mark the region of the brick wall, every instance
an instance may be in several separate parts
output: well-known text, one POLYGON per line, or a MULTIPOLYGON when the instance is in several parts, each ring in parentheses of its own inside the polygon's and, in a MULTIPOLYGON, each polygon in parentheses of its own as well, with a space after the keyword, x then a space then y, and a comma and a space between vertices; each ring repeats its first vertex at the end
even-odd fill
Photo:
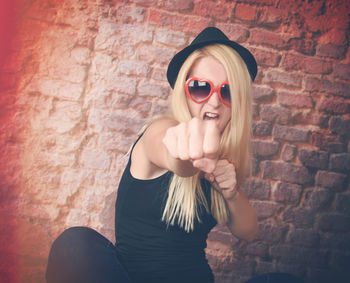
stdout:
POLYGON ((350 165, 349 22, 350 7, 347 1, 278 1, 272 0, 254 1, 142 0, 126 1, 80 0, 58 1, 31 0, 14 2, 17 6, 9 23, 17 28, 16 36, 7 38, 8 53, 1 72, 0 160, 0 275, 4 282, 42 282, 49 248, 56 236, 66 228, 76 225, 86 225, 96 229, 114 241, 114 206, 118 182, 126 161, 125 154, 141 126, 152 116, 164 112, 171 92, 165 77, 167 64, 176 51, 187 45, 200 30, 209 25, 218 26, 233 39, 252 50, 258 60, 259 70, 254 87, 254 106, 253 175, 243 188, 259 214, 259 233, 257 239, 249 244, 232 237, 224 227, 216 227, 209 237, 207 254, 218 283, 243 281, 251 276, 270 271, 285 271, 301 276, 309 282, 337 282, 349 276, 350 248, 350 194, 349 177, 350 165))

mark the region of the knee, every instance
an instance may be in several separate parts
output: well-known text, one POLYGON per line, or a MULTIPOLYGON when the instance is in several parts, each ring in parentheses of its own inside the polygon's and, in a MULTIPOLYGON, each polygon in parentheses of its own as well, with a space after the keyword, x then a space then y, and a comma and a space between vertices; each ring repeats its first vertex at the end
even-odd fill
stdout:
POLYGON ((61 233, 53 243, 50 252, 50 256, 54 256, 58 255, 62 256, 66 256, 70 258, 78 255, 82 252, 86 252, 91 245, 91 242, 95 236, 96 237, 97 232, 90 228, 86 227, 71 227, 61 233))
POLYGON ((76 272, 87 269, 84 265, 87 258, 93 257, 93 253, 91 247, 98 233, 92 229, 87 227, 73 227, 62 232, 52 244, 47 264, 46 275, 47 282, 78 282, 80 281, 70 280, 66 278, 74 278, 76 272))

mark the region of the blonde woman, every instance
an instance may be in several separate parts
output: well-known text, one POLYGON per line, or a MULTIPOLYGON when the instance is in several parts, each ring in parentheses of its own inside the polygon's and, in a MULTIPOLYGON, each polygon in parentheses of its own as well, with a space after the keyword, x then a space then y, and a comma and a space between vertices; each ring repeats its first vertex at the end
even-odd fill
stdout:
POLYGON ((257 73, 256 61, 249 51, 235 42, 231 41, 218 28, 210 27, 202 31, 190 45, 175 55, 168 67, 167 78, 173 90, 170 115, 154 119, 145 129, 131 149, 129 160, 119 185, 115 221, 116 242, 115 246, 95 231, 86 227, 76 227, 66 230, 54 243, 51 249, 47 271, 47 279, 48 283, 77 282, 150 282, 154 283, 185 282, 214 282, 214 278, 205 256, 206 239, 211 229, 218 223, 227 225, 233 235, 248 241, 252 240, 257 232, 257 217, 255 211, 241 189, 241 184, 249 173, 251 122, 251 84, 257 73))

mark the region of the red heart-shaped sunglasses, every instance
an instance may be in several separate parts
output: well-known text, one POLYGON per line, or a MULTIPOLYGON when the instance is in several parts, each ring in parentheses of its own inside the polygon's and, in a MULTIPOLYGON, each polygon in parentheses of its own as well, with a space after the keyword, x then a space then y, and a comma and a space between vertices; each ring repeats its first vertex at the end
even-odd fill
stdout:
POLYGON ((228 82, 222 83, 218 88, 214 88, 214 86, 212 82, 208 80, 203 80, 196 78, 189 78, 185 84, 185 90, 187 94, 194 102, 198 103, 202 103, 208 100, 214 92, 218 93, 220 99, 226 106, 231 107, 231 99, 230 90, 228 82))

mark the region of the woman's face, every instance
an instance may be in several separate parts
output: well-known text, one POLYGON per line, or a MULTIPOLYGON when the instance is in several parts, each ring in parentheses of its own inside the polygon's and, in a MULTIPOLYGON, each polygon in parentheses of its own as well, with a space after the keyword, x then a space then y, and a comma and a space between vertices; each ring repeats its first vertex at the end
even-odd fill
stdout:
MULTIPOLYGON (((214 92, 209 99, 201 103, 197 103, 194 101, 187 95, 187 101, 190 113, 192 117, 196 117, 205 120, 215 120, 220 132, 224 130, 231 117, 231 107, 227 106, 221 101, 217 92, 214 92)), ((214 88, 218 88, 223 83, 228 81, 228 78, 225 69, 221 63, 215 58, 210 56, 206 56, 201 58, 196 61, 192 67, 190 72, 188 78, 197 78, 201 80, 211 81, 214 87, 214 88)))

